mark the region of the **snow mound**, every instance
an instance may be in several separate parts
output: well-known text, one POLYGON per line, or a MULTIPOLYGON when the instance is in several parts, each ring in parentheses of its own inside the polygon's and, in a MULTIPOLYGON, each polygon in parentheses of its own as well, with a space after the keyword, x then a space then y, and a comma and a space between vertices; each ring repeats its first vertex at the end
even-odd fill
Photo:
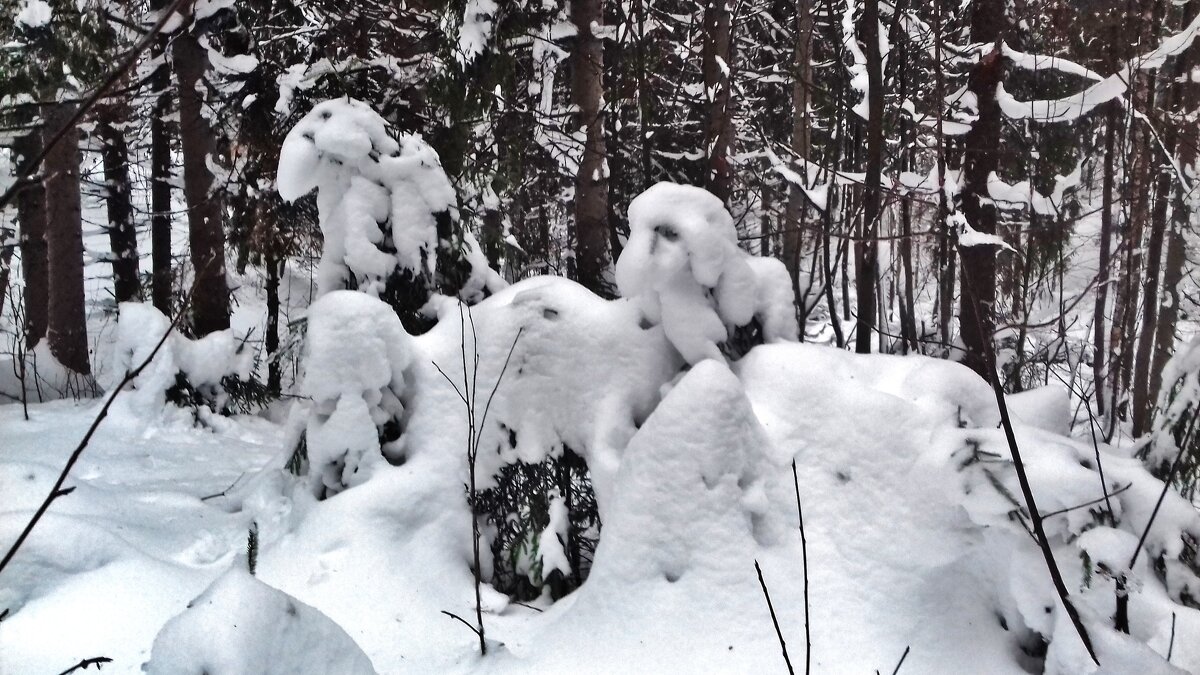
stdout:
MULTIPOLYGON (((1200 514, 1176 492, 1168 491, 1133 569, 1129 566, 1163 486, 1135 458, 1030 426, 1016 424, 1016 438, 1045 529, 1073 600, 1094 639, 1110 646, 1118 663, 1139 658, 1112 629, 1119 578, 1128 586, 1131 633, 1142 645, 1140 652, 1166 654, 1173 620, 1182 635, 1200 629, 1200 616, 1184 607, 1200 588, 1200 578, 1194 565, 1195 542, 1200 540, 1200 514)), ((934 437, 934 451, 959 478, 945 483, 972 522, 978 527, 990 553, 981 559, 980 569, 989 569, 997 610, 1024 645, 1049 642, 1044 666, 1047 673, 1123 672, 1102 658, 1104 670, 1096 671, 1049 581, 1040 552, 1030 534, 1029 519, 1004 431, 993 428, 967 428, 946 431, 934 437)), ((1172 663, 1192 669, 1200 667, 1200 652, 1176 643, 1172 663)))
POLYGON ((381 443, 396 440, 404 408, 401 398, 405 393, 405 372, 412 360, 411 340, 392 308, 378 299, 354 291, 334 291, 316 300, 308 310, 307 356, 303 391, 314 400, 306 431, 307 455, 314 493, 321 497, 363 482, 369 474, 368 468, 381 459, 381 443))
POLYGON ((629 208, 630 235, 616 266, 616 281, 622 297, 635 298, 651 323, 661 323, 668 338, 688 363, 694 364, 704 359, 724 360, 719 346, 729 338, 730 328, 745 326, 758 317, 765 342, 795 339, 798 334, 790 279, 782 266, 763 261, 751 263, 751 257, 739 248, 732 218, 719 198, 700 188, 661 181, 634 199, 629 208))
POLYGON ((168 622, 155 639, 151 658, 143 669, 152 675, 242 675, 248 673, 267 675, 296 675, 334 673, 349 675, 373 675, 375 671, 369 659, 346 632, 321 612, 254 578, 244 567, 244 559, 234 560, 233 567, 188 605, 188 609, 168 622))
POLYGON ((163 337, 168 335, 153 358, 122 395, 123 403, 131 409, 156 418, 162 411, 168 391, 177 385, 180 374, 190 386, 213 404, 218 411, 224 409, 227 397, 221 382, 226 377, 250 378, 253 362, 253 350, 246 348, 245 337, 232 328, 212 333, 197 340, 191 340, 171 328, 170 320, 149 303, 128 303, 120 304, 114 355, 113 377, 120 377, 144 363, 163 337))
POLYGON ((669 393, 630 442, 616 480, 613 497, 589 579, 576 594, 574 602, 525 648, 513 646, 516 659, 498 670, 520 669, 519 664, 538 663, 537 669, 598 671, 606 653, 620 653, 625 661, 649 672, 695 672, 700 665, 712 672, 743 672, 774 664, 778 653, 763 647, 773 636, 755 576, 755 558, 779 541, 783 520, 772 512, 769 485, 779 469, 738 379, 719 361, 697 364, 669 393), (742 616, 739 622, 709 621, 705 617, 742 616))

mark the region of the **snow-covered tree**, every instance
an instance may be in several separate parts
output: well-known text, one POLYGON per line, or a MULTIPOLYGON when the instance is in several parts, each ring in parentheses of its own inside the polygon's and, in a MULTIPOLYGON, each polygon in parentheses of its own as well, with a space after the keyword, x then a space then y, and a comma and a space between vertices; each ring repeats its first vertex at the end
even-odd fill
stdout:
POLYGON ((779 260, 751 257, 738 247, 732 218, 719 198, 701 188, 660 182, 635 199, 629 209, 630 236, 616 267, 616 277, 621 296, 635 300, 650 323, 661 324, 666 335, 686 361, 694 365, 705 358, 724 360, 722 348, 737 357, 751 345, 727 345, 733 333, 754 323, 752 330, 761 333, 750 343, 797 339, 797 333, 792 286, 786 269, 779 260))
POLYGON ((427 304, 434 294, 456 295, 467 301, 476 301, 503 286, 502 280, 489 267, 473 235, 459 225, 456 196, 433 149, 417 135, 390 136, 386 121, 360 100, 329 100, 314 107, 288 134, 280 154, 277 186, 281 197, 292 202, 316 188, 324 244, 318 276, 319 295, 340 289, 355 289, 381 299, 393 307, 410 332, 421 333, 432 323, 427 304))

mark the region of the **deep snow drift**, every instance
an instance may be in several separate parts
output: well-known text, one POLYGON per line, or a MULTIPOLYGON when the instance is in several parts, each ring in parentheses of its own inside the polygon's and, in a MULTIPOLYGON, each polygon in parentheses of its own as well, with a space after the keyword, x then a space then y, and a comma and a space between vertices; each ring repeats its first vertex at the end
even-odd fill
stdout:
MULTIPOLYGON (((254 588, 244 576, 233 596, 260 593, 313 607, 321 647, 357 644, 377 672, 609 672, 619 666, 664 672, 780 671, 782 659, 754 570, 761 565, 794 661, 803 657, 803 581, 790 460, 795 458, 808 544, 815 672, 871 672, 893 668, 907 646, 904 673, 1090 672, 1081 647, 1066 625, 1030 539, 1003 496, 1012 489, 991 393, 972 373, 957 365, 920 357, 859 356, 816 345, 780 344, 757 347, 732 367, 706 360, 677 377, 682 362, 661 328, 644 322, 635 302, 600 300, 568 280, 540 278, 518 283, 470 309, 477 341, 449 304, 432 332, 408 340, 403 432, 395 444, 403 464, 372 461, 352 487, 315 502, 311 488, 325 473, 294 477, 284 469, 291 452, 282 426, 259 418, 235 417, 207 430, 170 416, 145 422, 126 410, 103 424, 71 485, 0 581, 0 602, 12 609, 0 628, 0 667, 6 673, 55 672, 87 656, 113 657, 112 672, 134 672, 173 641, 162 626, 229 569, 240 566, 250 522, 258 523, 260 550, 254 588), (484 429, 477 478, 486 486, 504 462, 558 452, 565 443, 589 461, 604 524, 590 577, 575 594, 533 603, 543 613, 484 587, 484 623, 494 649, 482 660, 469 629, 441 613, 473 617, 470 516, 462 486, 466 482, 466 408, 437 369, 489 392, 521 330, 484 429)), ((1167 652, 1174 613, 1173 665, 1186 670, 1200 669, 1200 612, 1174 603, 1195 573, 1176 560, 1182 530, 1200 534, 1194 509, 1170 498, 1136 570, 1130 607, 1133 640, 1112 633, 1113 566, 1129 553, 1159 486, 1134 460, 1102 447, 1106 475, 1121 525, 1091 526, 1087 508, 1048 518, 1059 562, 1105 660, 1146 669, 1167 652), (1165 587, 1151 567, 1163 552, 1170 570, 1165 587)), ((40 404, 27 424, 15 405, 0 408, 0 538, 10 542, 95 411, 95 404, 40 404)), ((1017 430, 1044 513, 1103 497, 1090 448, 1062 434, 1062 391, 1013 398, 1017 430)), ((232 602, 219 583, 204 596, 214 603, 232 602)), ((254 639, 274 639, 277 621, 254 639)))

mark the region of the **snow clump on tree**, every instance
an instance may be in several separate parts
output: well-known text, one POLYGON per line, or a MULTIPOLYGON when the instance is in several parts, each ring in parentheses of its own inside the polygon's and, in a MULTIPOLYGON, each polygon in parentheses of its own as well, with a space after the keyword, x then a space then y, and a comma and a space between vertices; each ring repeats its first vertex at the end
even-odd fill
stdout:
POLYGON ((404 410, 405 371, 412 359, 411 339, 390 307, 378 299, 353 291, 334 291, 318 299, 309 308, 303 392, 313 400, 305 436, 311 486, 316 497, 324 497, 365 481, 369 474, 368 467, 382 458, 381 451, 400 436, 400 420, 404 410))
POLYGON ((752 257, 739 248, 732 218, 719 198, 700 188, 661 181, 634 199, 629 208, 630 237, 616 265, 616 280, 621 296, 635 299, 648 321, 662 325, 665 335, 690 365, 705 359, 724 360, 721 349, 735 329, 756 325, 765 343, 797 339, 798 329, 793 305, 794 295, 786 269, 778 260, 752 257))
POLYGON ((319 295, 340 289, 357 289, 392 304, 409 330, 429 328, 421 312, 433 293, 456 295, 472 303, 503 286, 504 282, 489 266, 472 234, 459 224, 455 192, 442 168, 437 153, 417 135, 390 136, 387 122, 364 102, 348 98, 325 101, 315 106, 288 134, 281 150, 276 186, 282 199, 293 201, 316 189, 320 228, 325 242, 317 278, 319 295))

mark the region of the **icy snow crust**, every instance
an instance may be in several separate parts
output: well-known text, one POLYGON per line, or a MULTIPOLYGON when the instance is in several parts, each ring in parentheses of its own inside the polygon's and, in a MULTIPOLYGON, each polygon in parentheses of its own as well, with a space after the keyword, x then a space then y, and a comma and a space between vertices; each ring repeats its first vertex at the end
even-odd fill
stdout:
MULTIPOLYGON (((215 430, 192 429, 114 409, 70 482, 78 490, 58 501, 0 582, 0 605, 15 608, 0 628, 0 672, 57 672, 87 656, 106 655, 116 660, 105 672, 138 673, 142 664, 216 631, 219 619, 199 619, 208 600, 247 620, 247 643, 224 640, 214 657, 240 664, 275 646, 305 644, 314 661, 290 673, 350 672, 361 664, 355 643, 377 672, 780 672, 783 663, 753 566, 759 561, 794 662, 803 655, 804 590, 791 463, 795 459, 808 543, 814 672, 890 672, 907 645, 904 673, 1025 673, 1034 630, 1051 640, 1046 673, 1094 673, 1057 604, 1036 551, 1004 497, 1015 481, 989 387, 960 365, 919 357, 860 356, 820 346, 789 343, 759 346, 733 365, 707 358, 687 371, 664 326, 645 322, 640 300, 604 301, 563 278, 535 278, 505 289, 461 315, 447 302, 434 329, 417 338, 388 338, 386 323, 339 326, 340 305, 315 307, 310 321, 328 320, 345 350, 308 366, 331 371, 312 390, 314 399, 371 399, 403 372, 404 430, 393 451, 405 461, 397 467, 378 460, 356 485, 316 502, 306 481, 283 471, 290 451, 280 424, 240 417, 215 430), (484 623, 494 649, 481 660, 475 635, 441 611, 473 618, 470 514, 466 502, 466 409, 437 368, 457 382, 472 381, 485 400, 515 339, 516 347, 481 436, 477 480, 485 488, 504 461, 535 461, 568 445, 590 464, 604 526, 590 577, 576 593, 537 612, 484 587, 484 623), (241 573, 247 528, 258 523, 260 543, 256 580, 241 573), (349 358, 349 346, 374 338, 362 368, 349 358), (292 629, 283 617, 290 601, 307 605, 292 629)), ((1173 602, 1196 576, 1176 560, 1182 531, 1200 534, 1195 510, 1168 498, 1133 577, 1130 638, 1110 631, 1114 584, 1096 565, 1123 565, 1161 487, 1134 461, 1102 446, 1107 487, 1131 486, 1112 498, 1120 525, 1091 527, 1087 508, 1046 518, 1060 564, 1110 673, 1152 672, 1153 652, 1165 655, 1175 612, 1174 667, 1200 670, 1200 613, 1173 602), (1168 554, 1167 585, 1149 568, 1155 551, 1168 554), (1081 551, 1094 562, 1087 580, 1081 551)), ((13 539, 97 408, 61 402, 34 406, 27 425, 14 405, 0 407, 5 444, 0 454, 0 546, 13 539)), ((1014 405, 1019 439, 1044 513, 1103 497, 1090 446, 1065 437, 1055 392, 1041 392, 1014 405)), ((561 552, 548 547, 543 565, 562 565, 561 552)), ((354 319, 374 315, 365 297, 354 319)))

